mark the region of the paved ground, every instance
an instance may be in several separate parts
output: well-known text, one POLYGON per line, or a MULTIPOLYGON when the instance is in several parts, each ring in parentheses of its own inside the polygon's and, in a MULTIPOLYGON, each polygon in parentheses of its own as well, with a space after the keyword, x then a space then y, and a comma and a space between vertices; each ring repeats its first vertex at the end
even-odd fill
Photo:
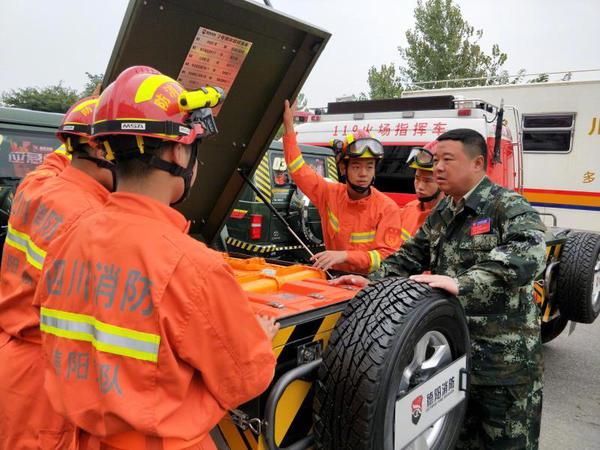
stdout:
POLYGON ((600 449, 600 318, 593 325, 578 324, 573 334, 568 336, 568 326, 561 336, 544 346, 545 371, 544 401, 540 450, 567 450, 600 449))

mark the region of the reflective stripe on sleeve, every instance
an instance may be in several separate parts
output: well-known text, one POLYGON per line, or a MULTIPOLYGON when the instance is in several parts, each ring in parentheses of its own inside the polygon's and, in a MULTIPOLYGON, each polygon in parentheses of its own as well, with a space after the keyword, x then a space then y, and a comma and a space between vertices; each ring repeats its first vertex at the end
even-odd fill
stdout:
POLYGON ((6 240, 6 244, 24 253, 26 257, 27 262, 39 270, 41 270, 46 256, 46 252, 35 244, 27 234, 18 231, 13 228, 9 222, 7 229, 6 240))
POLYGON ((371 231, 365 232, 359 232, 351 233, 350 236, 350 242, 353 243, 370 243, 374 241, 375 239, 376 233, 375 229, 371 231))
POLYGON ((332 211, 332 210, 328 208, 327 210, 329 221, 329 222, 331 226, 335 232, 339 232, 339 221, 332 211))
POLYGON ((42 307, 40 317, 40 331, 66 339, 89 342, 99 351, 157 363, 160 340, 159 335, 142 332, 108 324, 98 320, 92 316, 51 309, 42 307))
POLYGON ((370 263, 369 272, 373 272, 380 269, 381 263, 381 258, 379 252, 376 250, 371 250, 370 252, 369 250, 370 263))
POLYGON ((291 174, 295 173, 298 170, 304 165, 304 160, 302 156, 303 155, 300 155, 294 159, 288 166, 288 169, 290 173, 291 174))

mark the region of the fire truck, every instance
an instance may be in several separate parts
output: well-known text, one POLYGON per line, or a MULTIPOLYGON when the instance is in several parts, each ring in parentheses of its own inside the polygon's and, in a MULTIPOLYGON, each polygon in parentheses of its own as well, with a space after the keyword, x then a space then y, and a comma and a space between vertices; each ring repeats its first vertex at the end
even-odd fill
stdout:
POLYGON ((488 140, 489 155, 488 176, 497 183, 511 189, 522 190, 522 152, 513 139, 509 128, 502 126, 500 130, 500 138, 496 149, 496 118, 500 108, 489 103, 458 99, 453 96, 430 96, 418 98, 329 103, 326 114, 313 114, 302 123, 296 126, 297 138, 299 143, 317 146, 328 146, 331 139, 343 139, 347 133, 362 130, 369 132, 384 145, 384 157, 377 169, 375 187, 391 196, 400 206, 415 198, 413 185, 414 171, 405 164, 412 147, 422 146, 434 140, 445 131, 458 128, 469 128, 477 131, 488 140))

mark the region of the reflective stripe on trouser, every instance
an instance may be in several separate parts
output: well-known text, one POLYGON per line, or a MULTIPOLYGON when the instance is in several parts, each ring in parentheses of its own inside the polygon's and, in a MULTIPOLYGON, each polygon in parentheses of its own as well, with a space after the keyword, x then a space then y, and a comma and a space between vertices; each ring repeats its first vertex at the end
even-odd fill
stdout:
POLYGON ((100 351, 152 362, 157 362, 160 339, 159 335, 142 332, 112 325, 102 322, 91 316, 41 307, 40 326, 41 331, 66 339, 90 342, 96 349, 100 351))
POLYGON ((27 262, 37 269, 41 270, 46 256, 46 252, 35 244, 28 235, 13 228, 9 222, 7 229, 6 240, 6 244, 24 253, 26 257, 27 262))
POLYGON ((376 250, 371 250, 370 252, 369 250, 370 263, 369 272, 373 272, 379 270, 379 269, 381 265, 381 258, 379 252, 376 250))

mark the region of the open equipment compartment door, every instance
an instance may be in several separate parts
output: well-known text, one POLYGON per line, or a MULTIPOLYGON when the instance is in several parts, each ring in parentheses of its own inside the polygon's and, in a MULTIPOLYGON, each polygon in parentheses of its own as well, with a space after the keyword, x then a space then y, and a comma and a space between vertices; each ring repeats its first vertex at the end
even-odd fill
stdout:
POLYGON ((216 117, 219 134, 204 141, 199 148, 199 173, 189 199, 177 208, 192 221, 190 234, 200 234, 209 243, 219 231, 243 185, 243 179, 236 173, 238 167, 255 169, 281 123, 284 99, 295 98, 328 40, 331 34, 259 4, 243 0, 131 0, 128 7, 103 80, 104 87, 111 83, 122 70, 134 65, 148 65, 181 82, 188 89, 196 89, 200 82, 226 88, 227 96, 216 117), (232 52, 237 52, 242 58, 231 57, 232 52))

